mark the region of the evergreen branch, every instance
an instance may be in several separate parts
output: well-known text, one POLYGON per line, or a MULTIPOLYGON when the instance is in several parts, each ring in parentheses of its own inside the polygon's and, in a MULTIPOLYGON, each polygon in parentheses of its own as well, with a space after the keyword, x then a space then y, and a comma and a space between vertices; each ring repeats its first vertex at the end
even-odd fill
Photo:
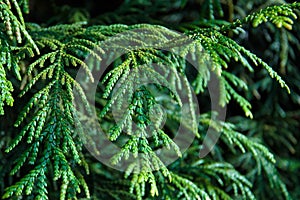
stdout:
POLYGON ((0 62, 0 86, 1 90, 0 97, 0 115, 4 115, 4 111, 3 106, 4 108, 5 103, 10 106, 14 106, 13 105, 14 100, 12 95, 13 89, 12 83, 6 78, 6 73, 4 69, 2 64, 0 62))
POLYGON ((297 16, 295 11, 300 9, 300 3, 296 2, 295 2, 291 4, 286 4, 270 6, 252 14, 251 14, 240 20, 240 19, 237 20, 231 24, 222 26, 220 29, 221 32, 226 31, 228 31, 241 26, 248 23, 252 23, 253 27, 256 27, 263 23, 268 22, 270 22, 274 24, 279 28, 284 27, 289 30, 291 30, 292 29, 293 21, 292 19, 297 19, 297 16))
MULTIPOLYGON (((62 24, 44 28, 36 24, 25 24, 22 13, 28 11, 28 0, 4 0, 0 5, 0 28, 4 30, 0 35, 0 115, 4 114, 5 105, 13 106, 14 87, 19 86, 19 82, 15 78, 22 80, 20 96, 29 98, 14 125, 21 128, 5 151, 14 153, 23 147, 24 151, 17 155, 13 167, 0 173, 0 181, 9 172, 13 183, 4 192, 2 198, 48 199, 52 198, 73 199, 81 197, 82 189, 87 198, 146 199, 255 199, 256 192, 255 185, 266 177, 270 187, 286 199, 290 198, 289 191, 276 169, 274 156, 264 144, 261 135, 248 136, 238 132, 233 124, 212 119, 206 114, 196 115, 191 83, 198 98, 205 94, 212 73, 216 74, 219 81, 220 91, 219 105, 224 106, 234 99, 250 118, 248 122, 253 122, 250 101, 240 94, 239 89, 247 92, 249 79, 243 79, 231 71, 231 61, 238 62, 250 72, 254 71, 252 66, 261 66, 284 87, 290 92, 289 87, 276 71, 256 55, 226 36, 226 32, 237 31, 243 24, 250 23, 255 27, 265 22, 270 22, 279 28, 291 29, 300 7, 300 3, 287 4, 268 7, 230 24, 233 14, 229 13, 230 22, 219 21, 213 18, 223 16, 221 0, 209 0, 198 2, 174 1, 172 5, 187 4, 186 10, 200 3, 205 11, 201 11, 199 19, 206 19, 201 14, 207 13, 210 21, 189 23, 186 29, 195 29, 184 36, 162 26, 150 24, 125 25, 121 24, 90 26, 85 23, 62 24), (115 146, 120 144, 120 151, 112 156, 110 164, 117 166, 123 161, 130 162, 124 173, 119 173, 89 159, 84 160, 83 144, 88 142, 95 152, 99 153, 98 145, 91 137, 79 138, 78 133, 91 132, 100 120, 109 139, 115 146), (217 144, 213 153, 207 159, 199 159, 197 155, 200 145, 196 140, 186 152, 181 152, 180 146, 172 140, 178 125, 193 132, 199 139, 208 126, 221 133, 221 145, 217 144), (74 77, 79 67, 83 68, 86 76, 93 82, 93 71, 104 68, 105 64, 110 64, 98 89, 95 110, 99 111, 97 119, 91 119, 78 111, 83 107, 91 116, 92 108, 82 86, 74 77), (180 158, 167 168, 159 148, 166 148, 169 153, 180 158), (180 110, 188 107, 189 117, 183 116, 180 110), (94 176, 85 179, 85 174, 89 174, 89 165, 94 176), (124 53, 111 64, 110 59, 115 57, 119 53, 124 53), (76 93, 82 105, 74 104, 76 93), (87 64, 84 59, 89 56, 95 59, 87 64), (83 128, 81 118, 87 121, 87 129, 83 128), (199 116, 200 120, 198 128, 193 126, 199 116), (53 197, 51 190, 60 185, 53 197), (19 174, 22 176, 16 181, 19 172, 26 168, 29 169, 19 174), (96 68, 89 68, 90 63, 97 64, 96 68), (209 28, 198 28, 197 23, 202 25, 209 28), (90 185, 95 186, 90 195, 90 185), (152 83, 145 87, 144 81, 152 83), (262 173, 261 180, 256 180, 262 173), (182 101, 182 93, 186 101, 182 101), (223 148, 224 144, 230 151, 223 148)), ((289 51, 289 41, 294 41, 293 45, 298 46, 296 39, 282 31, 280 49, 280 70, 293 68, 286 54, 297 57, 289 51)), ((298 140, 292 136, 290 128, 284 128, 283 135, 275 136, 294 154, 297 149, 292 146, 298 140)), ((5 124, 15 114, 11 112, 0 126, 5 128, 0 131, 0 147, 5 146, 6 139, 11 140, 11 128, 5 124)), ((177 18, 184 19, 195 14, 175 9, 177 18)), ((159 2, 154 4, 162 6, 159 10, 172 15, 173 11, 159 2)), ((293 124, 280 120, 279 126, 292 126, 296 131, 298 123, 293 124)), ((142 13, 138 3, 133 2, 134 7, 130 12, 142 13)), ((243 126, 258 131, 262 126, 256 127, 249 123, 243 126)), ((6 165, 6 159, 0 152, 1 164, 6 165)), ((229 1, 227 4, 231 13, 234 5, 229 1)), ((266 83, 257 82, 258 87, 266 87, 266 83)), ((280 104, 276 102, 277 109, 281 109, 280 104)), ((0 189, 7 184, 2 181, 0 189)), ((293 95, 296 103, 298 97, 293 95)), ((294 85, 299 82, 295 78, 294 85)), ((258 112, 253 111, 256 117, 258 112)), ((275 125, 267 128, 273 129, 275 125)))
MULTIPOLYGON (((21 32, 24 36, 33 47, 37 53, 38 54, 40 53, 38 48, 37 46, 30 35, 27 31, 24 25, 21 21, 20 23, 17 18, 12 12, 10 8, 5 3, 1 2, 0 3, 0 19, 5 22, 6 26, 6 30, 8 35, 13 38, 13 31, 15 31, 16 38, 19 44, 20 43, 22 42, 21 32)), ((15 2, 17 6, 17 4, 15 1, 14 4, 15 2)), ((19 10, 18 7, 17 10, 19 10)))

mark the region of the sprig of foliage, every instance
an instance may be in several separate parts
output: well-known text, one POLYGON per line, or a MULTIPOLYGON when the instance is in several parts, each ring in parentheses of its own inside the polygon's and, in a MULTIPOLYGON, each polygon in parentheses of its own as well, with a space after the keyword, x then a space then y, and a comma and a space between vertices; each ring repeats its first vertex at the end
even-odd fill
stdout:
MULTIPOLYGON (((33 79, 28 82, 21 94, 22 96, 29 91, 39 82, 47 80, 44 88, 35 93, 23 110, 14 126, 20 126, 23 121, 27 118, 32 118, 25 126, 6 151, 11 151, 21 140, 26 138, 28 146, 28 150, 22 153, 11 172, 12 176, 27 162, 35 167, 16 184, 8 188, 2 198, 8 198, 14 195, 19 196, 23 194, 29 195, 36 192, 36 198, 48 199, 47 193, 48 177, 51 173, 54 181, 61 179, 60 199, 70 198, 75 197, 77 192, 80 192, 80 186, 84 189, 88 198, 90 195, 87 186, 80 172, 74 166, 74 164, 84 166, 85 162, 82 156, 80 141, 74 130, 75 122, 73 114, 75 110, 73 103, 73 88, 82 93, 82 89, 65 69, 64 67, 82 65, 85 63, 78 58, 83 53, 91 53, 90 47, 82 46, 92 43, 88 40, 74 38, 72 41, 61 41, 54 39, 44 40, 43 35, 40 35, 41 39, 35 38, 41 50, 48 48, 53 51, 38 57, 32 64, 28 66, 28 74, 31 74, 38 66, 42 68, 33 79), (75 56, 68 52, 76 52, 75 56), (54 171, 47 171, 52 167, 54 171)), ((93 79, 87 66, 83 66, 89 76, 93 79)))
MULTIPOLYGON (((0 68, 0 85, 1 89, 0 104, 0 115, 4 115, 3 107, 6 105, 13 106, 14 99, 12 93, 14 89, 11 82, 7 77, 7 72, 11 70, 18 80, 21 80, 19 61, 20 58, 19 55, 15 56, 15 54, 18 54, 18 44, 21 44, 23 41, 23 37, 25 37, 30 45, 35 48, 35 52, 39 53, 39 50, 29 34, 26 29, 24 21, 21 10, 17 1, 13 0, 14 1, 8 1, 0 2, 0 27, 5 31, 1 31, 0 40, 1 47, 0 68), (17 13, 17 16, 14 14, 13 9, 15 9, 17 13)), ((27 1, 22 1, 21 4, 25 5, 24 10, 26 6, 27 1)))

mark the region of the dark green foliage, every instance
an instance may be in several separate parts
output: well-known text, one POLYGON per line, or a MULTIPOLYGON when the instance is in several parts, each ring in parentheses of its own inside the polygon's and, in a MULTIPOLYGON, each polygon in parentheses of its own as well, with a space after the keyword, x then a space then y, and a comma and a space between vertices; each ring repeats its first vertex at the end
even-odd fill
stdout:
POLYGON ((298 57, 299 53, 299 25, 298 21, 300 3, 284 3, 276 6, 270 0, 265 5, 258 1, 225 1, 214 0, 196 1, 179 0, 161 1, 124 1, 116 10, 91 18, 89 11, 90 7, 80 8, 67 5, 55 10, 61 12, 42 25, 27 22, 23 17, 29 10, 29 2, 25 0, 6 0, 0 2, 0 113, 1 117, 0 132, 0 191, 3 199, 199 199, 294 199, 299 198, 299 138, 299 106, 300 102, 298 57), (218 80, 217 103, 220 107, 228 107, 227 119, 219 119, 221 111, 209 111, 209 85, 214 76, 218 80), (205 158, 198 157, 208 128, 220 134, 220 140, 205 158), (119 147, 118 151, 112 151, 108 166, 92 157, 107 152, 104 140, 119 147), (186 149, 173 139, 177 133, 177 126, 190 133, 180 140, 191 139, 191 145, 186 149), (91 98, 87 90, 90 83, 96 86, 95 105, 91 105, 91 98), (260 5, 262 9, 256 11, 248 10, 249 4, 260 5), (96 80, 95 71, 104 70, 102 80, 96 80), (84 82, 79 82, 77 75, 81 69, 84 75, 84 82), (99 123, 104 134, 94 133, 99 123), (195 103, 197 98, 200 103, 201 115, 195 103), (177 157, 170 163, 166 163, 169 157, 177 157), (262 45, 263 51, 251 43, 262 45), (193 61, 198 67, 192 70, 193 61), (126 167, 121 171, 117 170, 119 166, 126 167), (145 80, 152 84, 143 85, 145 80), (157 153, 161 147, 163 153, 157 153))

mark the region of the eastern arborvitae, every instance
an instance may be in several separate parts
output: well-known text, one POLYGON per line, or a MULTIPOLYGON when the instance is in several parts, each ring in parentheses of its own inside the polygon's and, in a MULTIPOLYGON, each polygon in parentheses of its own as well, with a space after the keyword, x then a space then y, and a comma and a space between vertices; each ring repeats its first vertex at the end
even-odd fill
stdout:
POLYGON ((288 3, 282 0, 259 1, 205 0, 201 1, 185 0, 152 1, 132 0, 118 1, 105 9, 96 1, 53 1, 1 0, 0 5, 0 163, 0 190, 2 199, 211 199, 300 199, 300 173, 299 149, 300 107, 299 34, 300 28, 298 19, 300 3, 288 3), (213 145, 214 139, 207 137, 210 131, 220 138, 213 145), (103 154, 110 158, 104 161, 98 158, 103 154), (209 150, 205 156, 200 156, 204 149, 209 150), (181 130, 188 135, 180 138, 181 130), (211 108, 216 100, 216 110, 211 108), (185 147, 184 142, 191 142, 185 147))

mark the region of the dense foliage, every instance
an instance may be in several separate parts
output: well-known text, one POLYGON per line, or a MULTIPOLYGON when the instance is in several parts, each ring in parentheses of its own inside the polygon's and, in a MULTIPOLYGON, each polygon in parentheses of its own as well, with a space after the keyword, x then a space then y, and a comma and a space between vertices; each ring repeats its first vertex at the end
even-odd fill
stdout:
POLYGON ((300 199, 299 131, 300 125, 300 76, 298 62, 300 49, 299 36, 300 28, 298 19, 300 4, 278 0, 261 1, 183 0, 153 1, 133 0, 115 1, 109 6, 97 1, 55 1, 1 0, 0 5, 0 159, 0 193, 3 199, 250 199, 300 199), (110 156, 109 163, 99 162, 98 155, 110 156), (174 141, 181 128, 187 135, 174 141), (189 142, 187 138, 192 138, 186 149, 181 143, 189 142), (107 143, 118 147, 112 151, 107 143), (221 114, 227 106, 226 118, 221 114), (171 163, 167 163, 169 158, 174 158, 171 163), (97 76, 99 69, 103 76, 97 76), (209 133, 215 134, 211 139, 209 133))

